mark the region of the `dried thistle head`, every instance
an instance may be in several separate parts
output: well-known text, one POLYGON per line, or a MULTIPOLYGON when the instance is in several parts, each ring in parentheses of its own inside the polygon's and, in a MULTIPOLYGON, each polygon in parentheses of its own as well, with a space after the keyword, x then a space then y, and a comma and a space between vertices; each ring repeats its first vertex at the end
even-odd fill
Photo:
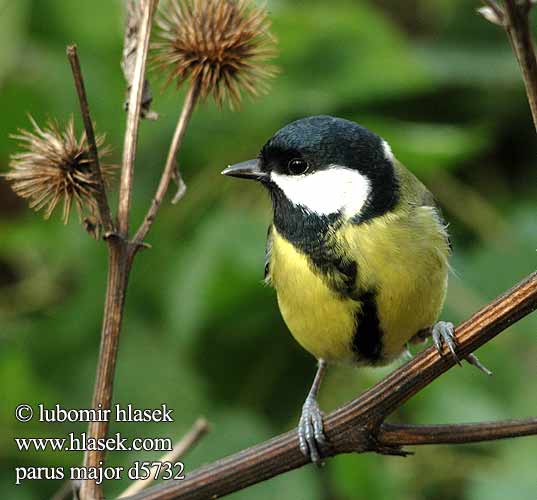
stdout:
MULTIPOLYGON (((37 211, 44 209, 44 218, 48 219, 58 204, 63 201, 62 217, 64 224, 68 221, 71 208, 74 202, 81 220, 85 212, 92 216, 98 214, 95 195, 97 183, 91 168, 89 146, 84 132, 77 140, 73 117, 69 119, 63 132, 56 121, 49 121, 45 128, 40 128, 32 117, 30 118, 34 131, 22 130, 10 137, 18 140, 22 151, 11 155, 10 170, 4 177, 9 181, 14 192, 19 196, 29 200, 29 206, 37 211)), ((109 146, 101 147, 104 142, 104 134, 96 138, 100 158, 105 157, 110 151, 109 146)), ((110 181, 114 166, 101 163, 101 171, 105 181, 110 181)))
POLYGON ((275 40, 269 31, 270 25, 265 9, 254 5, 248 0, 170 0, 166 7, 161 9, 156 21, 159 28, 156 42, 152 45, 155 50, 153 61, 158 67, 168 74, 166 86, 175 81, 178 86, 188 80, 198 81, 200 96, 203 100, 211 94, 219 107, 227 99, 233 109, 241 103, 241 91, 255 97, 268 91, 267 80, 276 74, 276 68, 265 63, 276 55, 275 40))

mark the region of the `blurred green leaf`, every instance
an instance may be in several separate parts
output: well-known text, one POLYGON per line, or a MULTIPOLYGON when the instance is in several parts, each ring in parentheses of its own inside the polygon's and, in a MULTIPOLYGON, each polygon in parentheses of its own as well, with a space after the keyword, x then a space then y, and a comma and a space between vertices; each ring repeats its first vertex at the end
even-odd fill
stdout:
POLYGON ((26 32, 26 23, 28 15, 28 10, 29 2, 26 0, 22 0, 15 2, 10 2, 7 0, 0 1, 0 90, 2 89, 5 78, 9 75, 18 59, 23 57, 22 45, 26 32))
POLYGON ((462 162, 470 160, 485 149, 488 145, 487 131, 482 127, 463 127, 445 124, 384 121, 367 120, 362 120, 387 139, 398 159, 418 175, 429 174, 436 169, 447 169, 459 166, 462 162))

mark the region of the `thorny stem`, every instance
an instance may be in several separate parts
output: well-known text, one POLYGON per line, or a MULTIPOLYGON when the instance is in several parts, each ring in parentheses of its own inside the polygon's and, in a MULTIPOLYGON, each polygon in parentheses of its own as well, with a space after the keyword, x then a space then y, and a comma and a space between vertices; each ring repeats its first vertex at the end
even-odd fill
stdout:
POLYGON ((176 168, 176 158, 188 125, 199 96, 200 85, 198 80, 194 80, 191 84, 187 93, 180 116, 178 120, 174 134, 168 153, 164 169, 160 179, 158 187, 147 213, 134 238, 134 243, 142 243, 149 231, 152 225, 172 179, 176 168))
POLYGON ((533 120, 534 126, 537 132, 537 63, 534 46, 532 38, 529 18, 532 5, 530 0, 504 0, 504 16, 503 23, 522 73, 524 83, 533 120))
MULTIPOLYGON (((322 449, 324 457, 351 452, 373 452, 385 454, 404 455, 403 445, 469 442, 537 434, 537 419, 517 421, 439 426, 395 426, 384 422, 386 417, 456 364, 452 356, 441 356, 434 347, 430 347, 390 374, 356 399, 333 412, 325 418, 325 433, 329 444, 322 449)), ((210 464, 190 473, 185 481, 171 481, 163 485, 152 487, 137 495, 131 496, 127 500, 204 500, 210 498, 218 498, 296 468, 304 466, 309 461, 300 453, 297 432, 294 430, 210 464)), ((536 271, 510 290, 483 308, 456 329, 459 356, 464 357, 492 339, 502 331, 537 308, 537 273, 536 271)))
MULTIPOLYGON (((137 49, 139 42, 139 38, 140 18, 142 14, 139 0, 125 0, 125 21, 124 44, 121 65, 127 85, 127 94, 130 95, 131 85, 135 72, 137 49)), ((150 109, 152 97, 149 81, 145 78, 143 86, 141 106, 141 114, 142 118, 154 120, 158 119, 158 114, 150 109)), ((125 103, 125 109, 128 109, 128 97, 125 103)))
MULTIPOLYGON (((92 408, 110 409, 112 400, 114 376, 119 344, 119 336, 121 328, 126 291, 133 255, 127 243, 121 239, 113 237, 109 241, 108 277, 99 356, 92 404, 92 408)), ((80 500, 101 500, 103 496, 101 487, 94 480, 82 481, 80 493, 80 500)), ((88 438, 103 440, 107 436, 109 424, 108 420, 99 422, 91 422, 88 429, 88 438)), ((84 467, 100 467, 105 458, 105 450, 91 450, 85 452, 84 461, 84 467)))
POLYGON ((91 166, 96 182, 96 197, 98 206, 100 222, 104 230, 105 235, 114 232, 114 226, 111 216, 104 182, 100 166, 98 152, 92 120, 91 119, 89 106, 76 45, 69 45, 66 50, 67 56, 71 66, 75 85, 79 101, 81 113, 84 125, 90 153, 91 166))
POLYGON ((134 165, 141 112, 145 71, 152 21, 158 0, 145 0, 143 9, 142 20, 138 36, 139 40, 135 64, 134 75, 131 87, 127 115, 127 121, 123 153, 122 171, 120 185, 118 212, 118 225, 119 235, 124 238, 128 238, 129 222, 129 215, 132 191, 134 165))

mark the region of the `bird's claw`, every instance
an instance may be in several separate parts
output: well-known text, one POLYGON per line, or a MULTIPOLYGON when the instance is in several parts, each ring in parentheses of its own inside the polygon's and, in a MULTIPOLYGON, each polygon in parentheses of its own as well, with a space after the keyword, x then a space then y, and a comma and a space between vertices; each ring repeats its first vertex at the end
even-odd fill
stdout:
POLYGON ((323 421, 323 417, 317 402, 314 397, 308 397, 303 406, 298 428, 298 433, 300 449, 303 455, 310 459, 314 463, 319 466, 321 465, 321 460, 319 448, 326 443, 326 438, 324 434, 323 421))
MULTIPOLYGON (((454 333, 455 329, 453 324, 449 322, 439 321, 433 326, 431 334, 434 345, 441 356, 443 356, 443 343, 445 343, 449 349, 455 361, 461 366, 461 362, 456 353, 457 345, 456 337, 454 333)), ((493 373, 480 362, 476 355, 471 353, 464 359, 470 364, 474 366, 489 376, 493 373)))
POLYGON ((443 344, 446 344, 457 364, 462 365, 456 353, 457 344, 456 343, 456 339, 454 333, 454 325, 449 322, 439 321, 432 327, 432 339, 435 346, 440 355, 443 356, 443 344))

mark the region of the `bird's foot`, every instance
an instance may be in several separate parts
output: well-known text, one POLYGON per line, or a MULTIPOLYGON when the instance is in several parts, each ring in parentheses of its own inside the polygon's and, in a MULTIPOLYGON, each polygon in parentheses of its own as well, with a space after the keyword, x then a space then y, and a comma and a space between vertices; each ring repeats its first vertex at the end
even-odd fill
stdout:
POLYGON ((456 362, 461 365, 459 358, 456 353, 457 346, 454 331, 454 325, 450 322, 438 321, 432 328, 431 335, 434 345, 441 356, 443 356, 443 344, 446 344, 456 362))
POLYGON ((299 443, 301 452, 314 463, 318 466, 322 465, 320 454, 320 447, 326 443, 323 426, 323 416, 316 399, 312 396, 308 396, 303 406, 298 428, 299 443))
MULTIPOLYGON (((455 331, 454 325, 450 322, 439 321, 432 327, 431 334, 434 345, 441 356, 443 356, 443 344, 446 344, 456 362, 462 366, 459 358, 456 352, 457 347, 457 343, 454 331, 455 331)), ((489 376, 493 373, 481 363, 477 357, 477 356, 472 353, 466 356, 465 360, 489 376)))

